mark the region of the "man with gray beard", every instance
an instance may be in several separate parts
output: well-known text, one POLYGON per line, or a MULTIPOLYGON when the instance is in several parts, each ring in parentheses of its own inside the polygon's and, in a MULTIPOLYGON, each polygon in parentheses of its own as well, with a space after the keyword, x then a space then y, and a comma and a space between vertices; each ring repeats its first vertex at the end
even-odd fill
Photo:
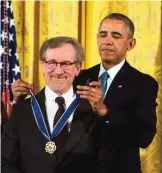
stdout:
POLYGON ((107 111, 102 99, 102 88, 100 83, 87 81, 85 84, 87 87, 87 91, 82 95, 77 95, 73 86, 74 77, 79 74, 84 56, 84 52, 82 47, 74 38, 66 37, 56 37, 48 40, 43 43, 40 49, 40 59, 45 80, 46 86, 35 97, 30 87, 29 92, 32 97, 14 105, 11 115, 6 125, 2 138, 2 173, 69 173, 113 173, 114 167, 114 161, 115 155, 113 147, 113 142, 111 138, 103 127, 103 121, 100 121, 99 116, 103 116, 107 111), (86 100, 82 98, 86 96, 86 100))

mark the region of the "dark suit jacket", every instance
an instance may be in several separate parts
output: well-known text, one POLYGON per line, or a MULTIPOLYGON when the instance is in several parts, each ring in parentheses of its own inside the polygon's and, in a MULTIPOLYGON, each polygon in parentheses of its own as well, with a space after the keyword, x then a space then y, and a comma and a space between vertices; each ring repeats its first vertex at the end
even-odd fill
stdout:
MULTIPOLYGON (((155 100, 157 96, 158 87, 157 83, 153 78, 146 74, 140 72, 132 67, 126 62, 123 66, 119 71, 115 77, 108 91, 104 101, 109 109, 108 115, 104 117, 103 121, 109 121, 109 123, 105 123, 105 126, 107 126, 107 131, 113 135, 116 142, 115 146, 116 150, 117 159, 115 173, 141 173, 140 160, 139 152, 139 148, 146 148, 151 142, 156 132, 156 104, 155 100)), ((97 65, 80 73, 79 77, 75 79, 75 84, 84 84, 87 79, 89 78, 97 82, 100 68, 100 65, 97 65)))
MULTIPOLYGON (((113 144, 111 140, 107 135, 106 130, 103 130, 98 124, 95 128, 96 120, 97 116, 93 113, 90 104, 86 100, 82 100, 79 105, 74 114, 74 115, 68 140, 64 148, 58 152, 51 155, 45 152, 45 147, 46 141, 36 125, 36 124, 31 107, 30 98, 13 106, 13 110, 11 115, 6 125, 2 138, 2 173, 101 173, 112 173, 113 166, 114 160, 114 155, 113 144)), ((36 96, 42 110, 44 117, 48 129, 49 131, 49 126, 48 126, 45 108, 45 99, 44 90, 43 90, 36 96)))

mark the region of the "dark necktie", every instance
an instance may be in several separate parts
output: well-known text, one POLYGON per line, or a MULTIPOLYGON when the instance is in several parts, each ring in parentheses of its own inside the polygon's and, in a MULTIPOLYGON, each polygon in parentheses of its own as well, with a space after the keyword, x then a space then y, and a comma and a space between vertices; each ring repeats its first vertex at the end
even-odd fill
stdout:
POLYGON ((103 94, 102 93, 103 98, 104 98, 107 88, 107 81, 109 77, 109 75, 106 70, 99 78, 99 80, 102 86, 102 90, 103 94))
MULTIPOLYGON (((68 136, 68 124, 66 123, 64 127, 60 133, 56 138, 55 143, 56 141, 57 150, 61 149, 65 144, 68 136)), ((55 125, 58 121, 64 112, 65 111, 64 107, 65 101, 63 97, 57 97, 55 100, 55 101, 58 105, 58 109, 55 115, 54 122, 54 127, 55 125)))

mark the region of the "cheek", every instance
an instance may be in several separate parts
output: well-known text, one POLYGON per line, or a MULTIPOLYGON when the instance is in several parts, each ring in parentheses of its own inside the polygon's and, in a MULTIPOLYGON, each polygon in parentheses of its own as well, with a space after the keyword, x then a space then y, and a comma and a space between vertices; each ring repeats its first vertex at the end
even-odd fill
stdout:
POLYGON ((100 39, 98 39, 97 43, 99 48, 102 44, 104 42, 100 39))
POLYGON ((123 43, 124 42, 114 42, 114 46, 118 52, 123 52, 121 51, 125 50, 123 43))
POLYGON ((51 75, 53 72, 54 71, 50 70, 47 69, 43 71, 45 72, 43 73, 45 78, 48 79, 50 79, 51 75))
POLYGON ((71 81, 72 80, 79 74, 77 70, 74 70, 68 73, 68 77, 71 81))
POLYGON ((45 67, 42 63, 42 71, 44 75, 45 73, 45 67))

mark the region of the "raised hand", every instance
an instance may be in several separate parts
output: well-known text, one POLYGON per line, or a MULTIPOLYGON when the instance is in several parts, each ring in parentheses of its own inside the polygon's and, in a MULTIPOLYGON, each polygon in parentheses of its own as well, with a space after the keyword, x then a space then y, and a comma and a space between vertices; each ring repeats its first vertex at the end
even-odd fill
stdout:
POLYGON ((33 85, 26 82, 21 79, 19 79, 15 81, 11 87, 14 98, 14 99, 16 102, 19 101, 20 98, 24 98, 23 99, 29 94, 29 88, 33 87, 31 86, 33 85))
POLYGON ((77 87, 78 91, 77 89, 77 94, 79 94, 81 98, 87 99, 90 103, 92 107, 93 111, 101 116, 105 116, 107 114, 108 110, 104 103, 103 104, 102 92, 102 88, 100 82, 94 81, 90 83, 89 86, 84 86, 78 85, 77 87))

